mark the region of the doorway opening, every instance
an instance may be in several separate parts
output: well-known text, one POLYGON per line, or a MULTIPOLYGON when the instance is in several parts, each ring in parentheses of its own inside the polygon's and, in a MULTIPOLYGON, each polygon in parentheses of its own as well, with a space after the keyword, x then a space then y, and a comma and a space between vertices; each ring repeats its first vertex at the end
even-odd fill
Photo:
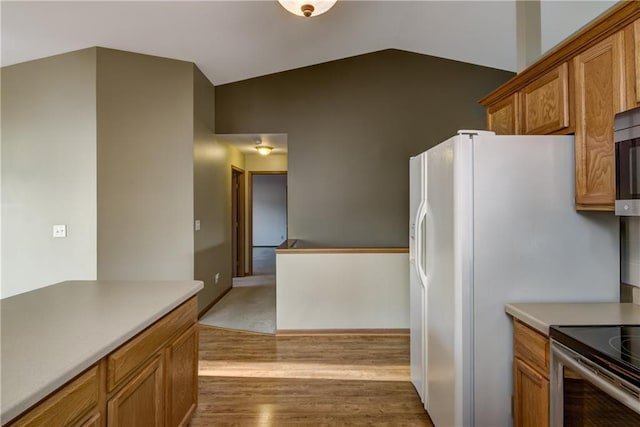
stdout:
POLYGON ((248 242, 251 253, 247 260, 248 275, 261 274, 275 274, 275 248, 288 238, 287 233, 287 171, 250 171, 248 182, 248 242))
POLYGON ((243 277, 245 274, 245 190, 245 171, 232 165, 232 186, 231 190, 232 196, 232 277, 243 277))

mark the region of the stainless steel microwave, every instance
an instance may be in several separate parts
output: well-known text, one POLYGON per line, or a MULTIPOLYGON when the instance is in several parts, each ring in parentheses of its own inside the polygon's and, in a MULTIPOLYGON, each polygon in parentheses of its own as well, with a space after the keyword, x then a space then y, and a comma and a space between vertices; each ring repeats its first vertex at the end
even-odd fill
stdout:
POLYGON ((632 109, 615 115, 614 130, 616 191, 615 214, 621 216, 640 216, 640 107, 632 109))

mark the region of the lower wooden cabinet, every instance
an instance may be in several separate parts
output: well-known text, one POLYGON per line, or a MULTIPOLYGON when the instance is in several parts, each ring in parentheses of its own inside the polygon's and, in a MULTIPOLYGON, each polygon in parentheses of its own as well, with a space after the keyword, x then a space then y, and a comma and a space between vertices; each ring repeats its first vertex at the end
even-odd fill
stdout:
POLYGON ((118 392, 108 401, 107 417, 108 427, 124 426, 139 426, 160 427, 164 425, 163 413, 164 407, 164 391, 163 358, 161 354, 136 375, 118 392))
POLYGON ((514 348, 513 371, 513 418, 515 427, 549 427, 549 422, 549 343, 548 337, 534 330, 521 322, 514 320, 514 348))
POLYGON ((14 427, 19 427, 51 426, 56 425, 60 426, 75 425, 99 410, 101 365, 99 364, 92 367, 64 386, 33 409, 10 425, 14 427))
POLYGON ((514 409, 513 413, 515 426, 526 427, 545 427, 549 425, 549 380, 535 370, 522 360, 514 358, 514 409))
POLYGON ((166 419, 169 426, 186 426, 197 406, 198 356, 198 330, 196 324, 185 332, 172 343, 166 351, 167 374, 166 383, 167 381, 166 419))
POLYGON ((170 427, 187 426, 197 405, 198 374, 197 369, 198 355, 197 300, 194 296, 99 361, 93 366, 9 424, 10 427, 62 426, 77 427, 170 427))

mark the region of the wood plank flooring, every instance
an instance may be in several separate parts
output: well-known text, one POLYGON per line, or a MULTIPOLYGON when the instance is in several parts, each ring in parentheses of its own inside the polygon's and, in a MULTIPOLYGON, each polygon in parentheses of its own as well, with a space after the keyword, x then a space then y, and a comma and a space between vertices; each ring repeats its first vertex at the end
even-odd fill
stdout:
POLYGON ((272 336, 220 329, 200 325, 199 402, 190 426, 360 426, 432 426, 409 379, 409 340, 407 335, 350 335, 272 336))

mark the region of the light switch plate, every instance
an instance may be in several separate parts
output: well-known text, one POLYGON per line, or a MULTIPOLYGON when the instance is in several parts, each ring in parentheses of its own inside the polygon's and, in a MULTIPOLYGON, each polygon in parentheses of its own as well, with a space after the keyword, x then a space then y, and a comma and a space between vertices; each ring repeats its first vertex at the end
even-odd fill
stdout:
POLYGON ((53 225, 53 237, 56 238, 62 238, 66 237, 66 225, 62 224, 58 224, 60 225, 53 225))
POLYGON ((200 220, 195 220, 195 231, 199 231, 201 227, 200 220))

